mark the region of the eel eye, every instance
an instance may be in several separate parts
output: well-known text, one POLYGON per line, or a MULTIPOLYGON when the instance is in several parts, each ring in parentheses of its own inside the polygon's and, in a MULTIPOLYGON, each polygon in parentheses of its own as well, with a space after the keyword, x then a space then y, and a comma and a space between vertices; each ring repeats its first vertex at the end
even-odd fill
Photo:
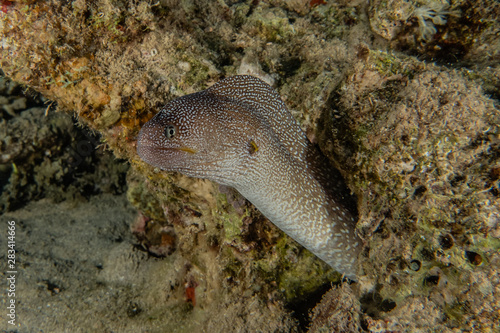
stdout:
POLYGON ((177 133, 177 129, 175 125, 170 124, 166 126, 164 131, 165 135, 168 139, 170 139, 174 138, 177 133))

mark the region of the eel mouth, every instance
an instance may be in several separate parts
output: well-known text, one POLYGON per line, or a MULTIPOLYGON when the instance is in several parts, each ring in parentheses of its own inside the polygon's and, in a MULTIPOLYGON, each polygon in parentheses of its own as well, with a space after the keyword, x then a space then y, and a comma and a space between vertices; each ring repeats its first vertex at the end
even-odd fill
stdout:
POLYGON ((178 148, 173 148, 171 149, 176 149, 182 151, 192 154, 196 154, 197 152, 197 151, 191 148, 187 147, 180 147, 178 148))

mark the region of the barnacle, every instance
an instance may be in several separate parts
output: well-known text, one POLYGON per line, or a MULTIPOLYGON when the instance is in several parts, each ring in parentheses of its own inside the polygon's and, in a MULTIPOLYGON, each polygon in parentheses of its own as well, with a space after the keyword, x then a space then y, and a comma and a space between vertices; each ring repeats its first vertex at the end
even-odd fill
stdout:
POLYGON ((447 3, 443 4, 438 4, 432 3, 427 6, 423 6, 415 9, 413 16, 417 18, 419 26, 419 30, 421 37, 424 41, 430 41, 437 31, 435 25, 445 25, 447 22, 446 15, 459 16, 460 12, 456 10, 447 10, 451 7, 447 3))

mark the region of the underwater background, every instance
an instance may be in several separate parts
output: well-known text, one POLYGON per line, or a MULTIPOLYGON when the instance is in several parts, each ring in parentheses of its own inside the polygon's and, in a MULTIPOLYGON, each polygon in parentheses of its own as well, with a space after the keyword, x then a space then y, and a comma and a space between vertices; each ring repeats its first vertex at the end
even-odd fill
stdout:
POLYGON ((500 332, 500 23, 500 3, 494 0, 470 1, 391 0, 387 1, 303 1, 109 0, 43 1, 1 1, 0 30, 0 249, 4 287, 0 299, 0 331, 14 332, 500 332), (211 182, 159 171, 140 160, 136 152, 136 137, 142 125, 174 98, 205 89, 225 77, 240 74, 256 75, 274 87, 308 136, 335 165, 358 200, 358 232, 365 244, 359 259, 358 282, 341 282, 343 277, 283 233, 234 190, 211 182), (10 297, 9 236, 9 221, 15 221, 15 297, 10 297), (6 315, 12 298, 16 304, 14 321, 6 315))

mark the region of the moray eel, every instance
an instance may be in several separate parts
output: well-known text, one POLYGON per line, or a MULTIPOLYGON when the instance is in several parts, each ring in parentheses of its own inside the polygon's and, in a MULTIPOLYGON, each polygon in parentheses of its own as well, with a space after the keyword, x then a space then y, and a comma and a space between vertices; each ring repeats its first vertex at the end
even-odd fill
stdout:
POLYGON ((176 171, 191 177, 203 178, 235 188, 265 216, 287 234, 339 272, 355 281, 357 258, 363 244, 355 232, 356 216, 355 204, 337 170, 331 167, 328 161, 307 138, 275 90, 263 81, 252 76, 242 75, 227 78, 200 92, 187 95, 173 100, 141 128, 138 138, 137 152, 144 161, 165 171, 176 171))

